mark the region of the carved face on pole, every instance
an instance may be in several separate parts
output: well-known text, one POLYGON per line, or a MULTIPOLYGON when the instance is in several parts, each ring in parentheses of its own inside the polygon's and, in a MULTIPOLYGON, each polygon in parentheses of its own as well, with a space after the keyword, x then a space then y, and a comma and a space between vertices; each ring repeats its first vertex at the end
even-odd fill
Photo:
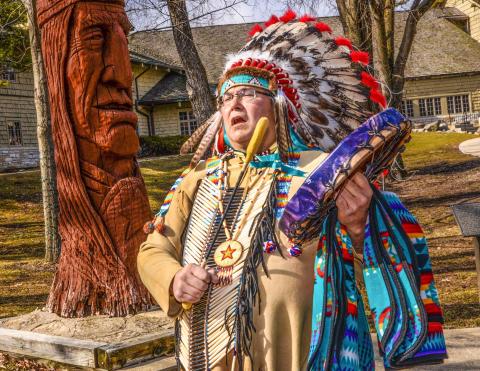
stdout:
POLYGON ((50 311, 66 317, 78 317, 94 314, 107 314, 111 316, 120 316, 146 309, 151 303, 151 299, 137 274, 136 261, 139 246, 145 239, 143 224, 152 218, 146 190, 135 156, 139 145, 136 129, 137 119, 132 110, 132 71, 130 65, 126 34, 130 27, 125 13, 123 0, 37 0, 37 15, 41 31, 43 55, 50 99, 52 133, 54 144, 59 206, 59 230, 62 240, 61 255, 46 307, 50 311))
POLYGON ((132 110, 132 98, 131 94, 132 76, 126 35, 130 28, 130 24, 123 10, 119 10, 118 6, 102 3, 87 3, 78 3, 75 8, 73 26, 70 31, 69 42, 69 54, 66 72, 69 106, 76 137, 81 141, 80 145, 91 150, 96 145, 102 154, 109 154, 121 157, 130 157, 135 155, 138 150, 139 142, 136 134, 137 116, 132 110))

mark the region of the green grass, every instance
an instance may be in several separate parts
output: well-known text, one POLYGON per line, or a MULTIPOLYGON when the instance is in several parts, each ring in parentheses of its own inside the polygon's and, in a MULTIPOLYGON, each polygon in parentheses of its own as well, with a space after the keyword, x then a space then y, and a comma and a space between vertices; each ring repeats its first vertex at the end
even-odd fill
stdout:
POLYGON ((464 141, 473 138, 478 138, 478 136, 470 134, 454 133, 427 132, 423 133, 413 133, 411 141, 407 145, 407 149, 403 156, 406 165, 408 169, 417 169, 426 166, 443 163, 448 164, 453 164, 471 160, 471 156, 461 153, 458 149, 458 145, 464 141))
MULTIPOLYGON (((30 312, 43 306, 47 298, 55 267, 44 261, 43 229, 43 216, 41 188, 39 171, 29 171, 22 173, 0 174, 0 318, 8 317, 30 312)), ((149 195, 150 204, 153 211, 158 210, 166 194, 176 178, 187 165, 189 161, 188 157, 173 156, 166 159, 142 160, 140 164, 149 195)))
MULTIPOLYGON (((414 133, 405 153, 404 158, 407 168, 416 170, 416 174, 411 179, 393 186, 394 190, 400 194, 414 214, 418 217, 427 234, 437 283, 448 327, 461 327, 480 326, 480 309, 477 292, 473 249, 470 239, 460 237, 449 208, 450 204, 460 199, 474 195, 480 196, 480 177, 475 177, 475 168, 480 160, 458 153, 458 143, 476 136, 453 133, 414 133)), ((39 171, 22 173, 0 174, 0 318, 29 312, 44 305, 53 276, 54 266, 43 262, 43 217, 39 171)), ((144 159, 140 164, 147 188, 152 211, 158 210, 169 188, 180 173, 188 165, 189 157, 170 157, 162 159, 144 159)))

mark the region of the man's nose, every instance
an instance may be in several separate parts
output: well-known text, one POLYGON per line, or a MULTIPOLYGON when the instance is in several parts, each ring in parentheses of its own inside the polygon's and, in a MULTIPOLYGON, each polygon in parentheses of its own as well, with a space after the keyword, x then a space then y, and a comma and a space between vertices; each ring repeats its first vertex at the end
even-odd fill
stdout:
POLYGON ((109 85, 112 85, 120 89, 124 89, 128 91, 131 87, 132 83, 132 71, 129 58, 128 43, 123 30, 120 25, 115 24, 106 37, 107 39, 105 44, 104 57, 104 69, 102 75, 102 82, 109 85))
POLYGON ((239 110, 243 110, 244 108, 242 97, 236 94, 234 94, 230 104, 230 111, 239 110))

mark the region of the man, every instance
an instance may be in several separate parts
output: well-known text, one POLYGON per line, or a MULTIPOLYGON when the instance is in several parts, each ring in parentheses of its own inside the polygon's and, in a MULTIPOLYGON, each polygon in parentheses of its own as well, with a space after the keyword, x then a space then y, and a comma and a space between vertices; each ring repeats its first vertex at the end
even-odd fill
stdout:
POLYGON ((368 236, 365 232, 372 190, 366 178, 357 172, 335 196, 339 223, 335 238, 343 243, 337 251, 325 252, 324 233, 304 245, 294 244, 277 226, 287 202, 303 184, 308 174, 320 165, 340 140, 371 115, 368 109, 371 103, 385 103, 376 82, 370 74, 356 70, 368 62, 368 55, 354 50, 346 38, 332 38, 330 27, 305 15, 298 22, 294 13, 289 11, 280 18, 273 17, 266 23, 267 29, 253 28, 250 42, 238 53, 230 57, 218 85, 218 112, 193 135, 183 148, 190 149, 199 144, 190 167, 175 184, 150 229, 151 233, 138 252, 138 267, 142 281, 165 312, 177 320, 176 332, 177 358, 183 369, 301 370, 306 369, 372 369, 373 353, 367 324, 353 275, 345 266, 363 247, 368 236), (268 128, 254 159, 249 163, 249 145, 256 135, 256 126, 262 116, 268 119, 268 128), (339 298, 329 297, 330 287, 346 277, 349 281, 349 295, 336 312, 331 313, 339 298), (326 282, 324 305, 319 313, 312 310, 315 281, 326 282), (324 277, 323 263, 315 262, 330 254, 339 260, 335 277, 324 277), (349 319, 348 327, 332 326, 311 330, 323 318, 344 317, 349 319), (343 338, 350 342, 346 348, 332 348, 337 343, 343 344, 343 338), (199 161, 213 147, 214 157, 199 161), (309 364, 309 353, 315 356, 315 365, 309 364), (327 341, 325 347, 318 341, 319 336, 327 341))
MULTIPOLYGON (((314 277, 312 273, 315 253, 315 241, 310 248, 305 247, 305 254, 297 258, 291 257, 285 259, 278 254, 272 254, 264 259, 270 277, 259 267, 258 274, 261 303, 256 311, 254 320, 256 331, 250 345, 252 360, 245 356, 246 368, 277 370, 300 369, 306 367, 310 337, 309 320, 314 277)), ((181 241, 196 198, 199 184, 207 175, 208 170, 205 162, 200 162, 182 181, 174 194, 169 211, 165 216, 162 233, 154 232, 141 247, 138 259, 138 267, 143 281, 156 300, 169 316, 176 317, 182 313, 181 303, 198 303, 211 283, 217 285, 219 278, 213 267, 202 267, 200 263, 181 266, 181 260, 185 240, 181 241)), ((226 160, 225 171, 228 175, 226 188, 232 189, 240 174, 243 157, 259 119, 263 117, 268 117, 269 127, 262 143, 260 152, 280 152, 275 150, 278 119, 275 110, 275 96, 278 90, 274 87, 275 79, 261 82, 262 69, 245 71, 240 68, 236 73, 225 75, 219 85, 219 109, 224 127, 224 133, 219 140, 225 139, 234 154, 226 160), (252 72, 248 80, 242 80, 245 72, 252 72)), ((336 199, 340 222, 344 224, 350 237, 360 252, 363 242, 363 236, 371 192, 369 184, 364 175, 358 174, 349 180, 336 199)), ((295 167, 304 172, 301 176, 291 175, 289 198, 304 180, 306 175, 325 158, 326 153, 318 150, 310 150, 303 144, 304 151, 296 151, 300 156, 295 167)), ((282 235, 282 246, 277 246, 287 256, 288 242, 282 235)), ((223 349, 223 360, 210 366, 221 368, 227 367, 223 349)), ((245 190, 249 179, 256 174, 252 169, 241 185, 245 190)), ((368 98, 359 95, 358 104, 367 102, 368 98)), ((195 368, 190 364, 182 364, 186 368, 195 368)), ((255 186, 248 193, 255 193, 255 186)), ((338 55, 346 50, 340 49, 338 55)))
MULTIPOLYGON (((272 98, 259 88, 254 89, 256 96, 251 102, 236 97, 252 88, 242 85, 237 85, 224 92, 235 96, 230 103, 220 105, 220 110, 230 144, 234 150, 244 153, 253 134, 256 124, 261 117, 269 117, 269 128, 262 144, 262 153, 273 146, 276 140, 272 98)), ((336 200, 339 215, 338 219, 346 228, 350 237, 357 249, 361 252, 370 199, 372 193, 369 183, 363 174, 357 172, 352 178, 348 180, 344 188, 340 191, 336 200)), ((218 278, 213 270, 208 271, 194 263, 180 269, 175 275, 171 285, 171 292, 178 303, 187 302, 197 303, 202 297, 210 282, 216 282, 218 278)), ((309 268, 304 272, 310 272, 309 268)), ((314 265, 311 260, 310 265, 314 265)))

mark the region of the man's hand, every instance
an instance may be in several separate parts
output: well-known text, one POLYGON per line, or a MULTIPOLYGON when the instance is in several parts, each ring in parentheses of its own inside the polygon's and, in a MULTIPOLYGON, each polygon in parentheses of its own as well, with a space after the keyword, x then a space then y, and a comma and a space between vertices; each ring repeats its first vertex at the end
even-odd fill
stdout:
POLYGON ((357 251, 361 251, 363 247, 365 227, 368 215, 368 211, 373 193, 366 177, 362 173, 357 173, 347 180, 344 186, 338 194, 336 198, 336 205, 338 209, 338 221, 345 226, 352 242, 357 251))
POLYGON ((189 264, 176 273, 173 280, 171 288, 171 293, 179 303, 197 303, 202 297, 210 282, 217 283, 218 281, 218 277, 213 268, 207 270, 200 266, 193 264, 189 264))

